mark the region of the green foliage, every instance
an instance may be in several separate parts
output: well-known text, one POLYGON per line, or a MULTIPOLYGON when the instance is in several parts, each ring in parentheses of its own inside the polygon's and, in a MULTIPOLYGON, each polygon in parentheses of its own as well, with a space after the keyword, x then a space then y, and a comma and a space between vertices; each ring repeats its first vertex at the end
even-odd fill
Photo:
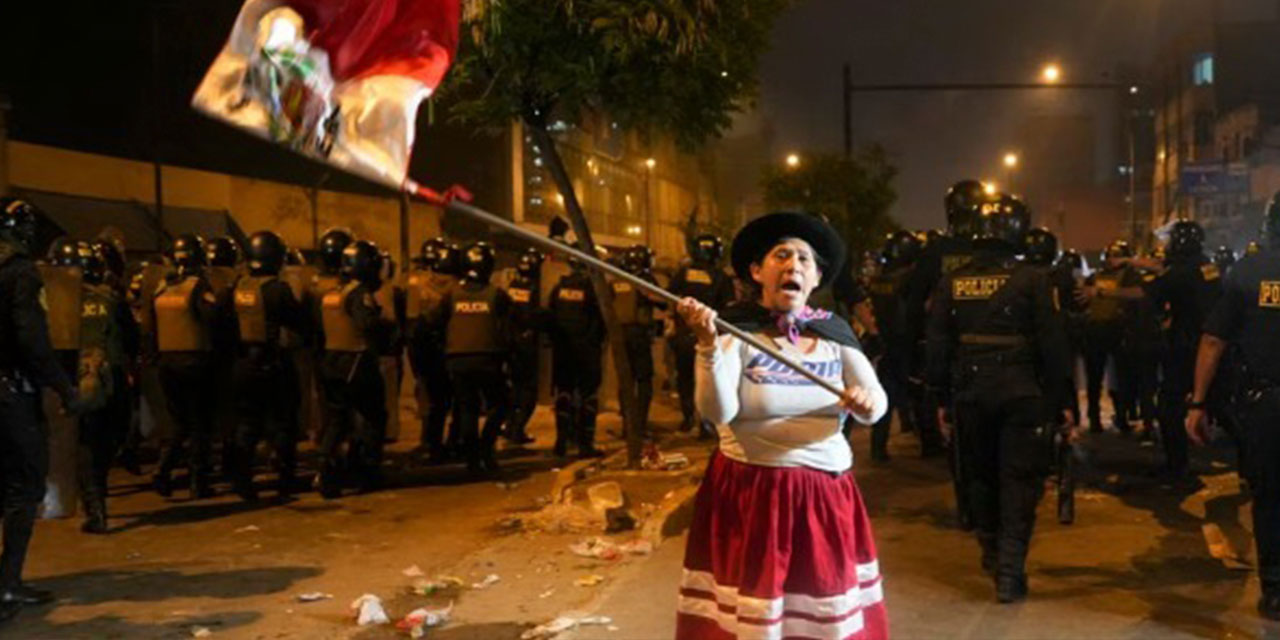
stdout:
POLYGON ((887 213, 898 197, 892 182, 899 171, 890 162, 884 149, 878 145, 873 145, 859 151, 852 159, 846 159, 842 154, 826 153, 801 154, 801 164, 795 168, 773 165, 766 166, 761 177, 761 188, 767 208, 800 210, 825 215, 845 239, 852 251, 860 252, 877 247, 885 235, 898 227, 887 213))
POLYGON ((470 124, 502 129, 515 118, 539 126, 556 119, 577 123, 590 113, 605 114, 623 128, 647 134, 667 134, 688 151, 726 130, 731 115, 752 101, 757 89, 758 61, 766 46, 773 21, 789 0, 470 0, 465 3, 459 59, 444 90, 455 100, 454 115, 470 124))

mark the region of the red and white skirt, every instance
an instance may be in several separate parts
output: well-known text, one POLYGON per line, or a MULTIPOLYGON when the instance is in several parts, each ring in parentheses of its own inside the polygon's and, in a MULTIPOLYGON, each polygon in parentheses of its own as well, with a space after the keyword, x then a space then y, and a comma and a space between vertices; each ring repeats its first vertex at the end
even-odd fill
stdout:
POLYGON ((695 512, 686 550, 679 598, 676 639, 681 640, 774 640, 797 639, 836 640, 878 640, 888 637, 887 616, 883 601, 882 581, 869 519, 852 473, 837 475, 809 468, 782 468, 748 465, 714 454, 696 498, 695 512))

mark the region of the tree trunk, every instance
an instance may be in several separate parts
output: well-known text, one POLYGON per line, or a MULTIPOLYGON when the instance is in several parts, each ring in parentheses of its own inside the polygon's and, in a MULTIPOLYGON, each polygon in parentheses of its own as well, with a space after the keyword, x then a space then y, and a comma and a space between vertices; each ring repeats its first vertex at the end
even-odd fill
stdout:
MULTIPOLYGON (((636 403, 631 366, 626 350, 625 338, 615 312, 613 292, 602 272, 596 269, 589 269, 590 276, 606 326, 607 335, 614 361, 624 426, 627 435, 628 467, 639 468, 642 452, 642 425, 637 424, 636 403)), ((593 256, 597 255, 590 231, 568 174, 552 138, 543 124, 539 123, 536 118, 526 117, 524 121, 542 154, 564 200, 565 209, 582 251, 593 256)))

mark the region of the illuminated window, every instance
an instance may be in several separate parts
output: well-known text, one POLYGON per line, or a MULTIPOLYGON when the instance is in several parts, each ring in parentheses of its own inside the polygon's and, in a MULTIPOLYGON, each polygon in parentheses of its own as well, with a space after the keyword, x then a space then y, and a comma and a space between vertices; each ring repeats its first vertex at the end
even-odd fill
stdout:
POLYGON ((1212 53, 1203 53, 1195 56, 1193 60, 1192 69, 1192 82, 1194 86, 1206 86, 1214 84, 1214 61, 1212 53))

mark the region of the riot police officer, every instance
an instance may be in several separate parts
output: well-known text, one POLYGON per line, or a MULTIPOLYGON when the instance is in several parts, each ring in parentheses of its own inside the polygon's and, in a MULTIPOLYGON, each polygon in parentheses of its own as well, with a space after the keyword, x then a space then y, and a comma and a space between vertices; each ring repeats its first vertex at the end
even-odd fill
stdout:
POLYGON ((598 393, 602 378, 603 341, 605 336, 604 321, 585 264, 575 258, 569 257, 570 269, 551 290, 549 302, 550 333, 553 353, 552 379, 555 396, 556 438, 554 452, 557 457, 565 457, 571 442, 577 443, 579 457, 597 457, 603 454, 594 447, 594 436, 598 407, 598 393))
MULTIPOLYGON (((871 457, 873 461, 889 461, 887 447, 893 410, 896 409, 904 431, 914 430, 915 421, 915 408, 911 403, 910 368, 916 340, 908 332, 907 306, 903 299, 911 275, 922 250, 922 243, 916 235, 907 231, 898 231, 889 235, 880 254, 881 268, 871 279, 868 287, 874 315, 874 322, 883 345, 883 353, 877 364, 877 373, 889 396, 890 411, 872 427, 871 457)), ((936 431, 919 430, 924 455, 934 455, 940 448, 936 431)))
MULTIPOLYGON (((732 282, 719 266, 724 251, 723 240, 712 234, 703 234, 695 238, 691 249, 690 264, 683 266, 676 272, 669 285, 670 292, 679 297, 692 297, 719 312, 734 298, 732 282)), ((681 431, 691 431, 696 425, 694 398, 694 386, 695 336, 678 315, 675 318, 675 330, 671 339, 671 347, 676 356, 677 386, 682 415, 681 431)), ((701 426, 700 436, 711 436, 715 427, 704 422, 701 426)))
MULTIPOLYGON (((1049 229, 1041 227, 1029 230, 1026 237, 1023 258, 1026 264, 1041 268, 1045 273, 1051 285, 1055 303, 1059 311, 1064 331, 1070 338, 1071 315, 1084 310, 1084 306, 1079 300, 1077 281, 1074 272, 1074 260, 1059 261, 1058 238, 1049 229)), ((1075 397, 1063 393, 1064 408, 1072 412, 1073 422, 1078 420, 1078 404, 1075 397)), ((1074 364, 1069 364, 1064 382, 1069 389, 1074 389, 1074 364)), ((1069 363, 1074 363, 1074 359, 1069 359, 1069 363)))
POLYGON ((1274 464, 1280 453, 1280 380, 1280 295, 1280 196, 1279 192, 1270 202, 1265 214, 1261 235, 1266 248, 1239 261, 1225 278, 1222 295, 1209 316, 1199 343, 1194 382, 1184 426, 1189 437, 1198 444, 1203 444, 1207 399, 1216 373, 1221 372, 1220 359, 1228 348, 1235 346, 1242 365, 1240 388, 1236 408, 1251 454, 1242 464, 1242 472, 1248 479, 1252 497, 1252 516, 1262 594, 1257 606, 1262 616, 1280 621, 1280 465, 1274 464))
POLYGON ((1214 253, 1212 259, 1213 263, 1217 266, 1220 273, 1224 278, 1237 261, 1237 257, 1234 250, 1224 245, 1217 248, 1214 253))
MULTIPOLYGON (((654 308, 665 309, 666 305, 624 280, 619 279, 612 282, 616 314, 622 331, 634 382, 634 396, 638 406, 635 414, 642 438, 649 437, 648 418, 653 395, 654 366, 652 348, 655 333, 654 308)), ((656 285, 652 272, 654 258, 651 248, 637 244, 628 248, 622 255, 622 268, 634 275, 656 285)))
POLYGON ((80 364, 79 371, 86 409, 80 419, 78 440, 77 473, 86 518, 81 531, 100 535, 107 532, 107 477, 111 464, 131 425, 133 396, 128 386, 127 368, 138 352, 138 330, 129 306, 111 283, 108 258, 96 245, 82 244, 78 250, 84 285, 82 296, 80 364))
POLYGON ((371 241, 357 240, 343 249, 341 270, 342 283, 339 289, 329 291, 320 299, 324 339, 324 354, 320 369, 325 401, 324 427, 320 445, 321 456, 320 493, 327 499, 340 497, 342 485, 339 449, 346 442, 360 491, 375 490, 381 483, 381 464, 386 424, 385 384, 379 364, 379 353, 390 331, 374 296, 380 285, 381 261, 378 249, 371 241), (354 428, 353 412, 361 416, 359 429, 354 428))
POLYGON ((939 414, 952 402, 956 427, 963 433, 964 472, 972 476, 966 482, 984 570, 995 576, 998 601, 1005 603, 1020 600, 1027 594, 1025 559, 1049 461, 1054 409, 1061 406, 1067 361, 1066 337, 1053 300, 1052 287, 1044 270, 1019 263, 1013 258, 1022 246, 1030 219, 1025 207, 991 205, 985 206, 975 225, 975 253, 970 261, 942 278, 930 304, 928 380, 940 399, 939 414))
POLYGON ((536 407, 539 383, 539 337, 546 327, 541 298, 541 269, 545 256, 532 246, 522 254, 516 268, 517 276, 506 286, 512 307, 512 322, 515 338, 511 354, 511 379, 512 387, 511 410, 507 425, 506 436, 509 441, 518 444, 527 444, 535 440, 527 434, 526 429, 536 407))
POLYGON ((1117 291, 1138 286, 1142 277, 1130 264, 1133 252, 1128 242, 1118 239, 1111 243, 1103 253, 1103 266, 1086 280, 1087 289, 1096 293, 1089 304, 1085 322, 1084 349, 1088 416, 1091 432, 1098 433, 1103 430, 1100 401, 1108 360, 1112 361, 1115 374, 1112 383, 1112 398, 1115 429, 1128 432, 1129 384, 1134 378, 1122 351, 1124 332, 1127 317, 1133 313, 1133 302, 1112 294, 1117 291))
MULTIPOLYGON (((910 277, 907 291, 904 295, 907 304, 908 334, 914 337, 916 348, 912 369, 914 377, 923 381, 926 377, 927 323, 931 299, 940 280, 947 274, 968 263, 973 254, 972 240, 976 222, 984 208, 996 202, 984 185, 976 180, 966 179, 953 184, 945 195, 943 204, 947 222, 947 233, 936 235, 928 241, 910 277)), ((972 521, 969 507, 970 491, 965 487, 966 475, 961 468, 962 434, 957 427, 950 439, 948 464, 952 475, 957 507, 957 522, 962 529, 971 529, 972 521)), ((926 384, 918 399, 918 428, 927 431, 941 432, 935 409, 940 400, 926 384)))
POLYGON ((444 441, 446 422, 453 405, 452 394, 444 352, 444 336, 441 326, 429 322, 428 318, 442 303, 445 294, 456 281, 458 255, 444 238, 437 237, 424 242, 421 248, 420 261, 424 270, 415 272, 409 276, 406 306, 406 312, 410 326, 409 344, 410 360, 418 386, 419 412, 422 421, 420 447, 427 452, 429 463, 443 462, 447 457, 444 441))
POLYGON ((0 622, 11 619, 23 605, 43 604, 52 601, 52 594, 24 585, 22 581, 23 568, 38 509, 44 495, 49 462, 48 441, 39 393, 41 386, 53 389, 69 411, 79 409, 78 393, 54 355, 42 304, 42 285, 39 274, 30 256, 35 240, 38 211, 31 205, 19 199, 0 198, 0 476, 3 480, 3 551, 0 555, 0 622))
POLYGON ((213 328, 218 319, 218 301, 204 273, 206 255, 202 240, 194 234, 183 234, 174 240, 169 256, 175 269, 158 288, 152 302, 161 383, 174 424, 173 431, 163 444, 158 468, 153 478, 156 491, 166 497, 172 494, 171 475, 189 443, 190 490, 193 497, 208 497, 212 495, 208 474, 210 446, 216 408, 209 390, 214 387, 213 328))
POLYGON ((1165 471, 1174 482, 1186 480, 1188 472, 1187 436, 1184 425, 1187 409, 1187 398, 1193 387, 1196 350, 1203 323, 1221 293, 1221 279, 1217 267, 1203 255, 1204 230, 1194 221, 1180 220, 1172 226, 1166 250, 1166 270, 1151 281, 1144 284, 1145 293, 1160 307, 1167 306, 1170 322, 1161 364, 1161 377, 1158 398, 1159 424, 1166 458, 1165 471))
POLYGON ((234 372, 237 420, 230 473, 234 491, 244 500, 253 500, 257 497, 252 475, 257 444, 265 435, 273 445, 278 476, 277 491, 281 499, 291 496, 294 482, 298 428, 299 386, 292 351, 302 344, 300 338, 306 331, 306 311, 288 283, 280 278, 287 250, 283 240, 272 231, 259 231, 249 238, 247 249, 248 275, 239 279, 233 292, 239 340, 234 372))
POLYGON ((494 249, 488 242, 477 242, 466 249, 461 258, 462 279, 446 292, 443 299, 433 312, 432 323, 444 328, 447 368, 455 393, 456 410, 455 427, 462 435, 468 470, 474 474, 498 471, 495 453, 496 440, 507 412, 508 388, 504 364, 507 359, 511 302, 507 292, 490 282, 495 265, 494 249), (484 418, 483 432, 479 431, 481 414, 484 418))
POLYGON ((221 469, 224 477, 232 480, 234 463, 236 420, 233 374, 237 345, 236 322, 233 312, 233 293, 240 275, 238 266, 242 255, 239 245, 232 237, 220 236, 205 241, 206 261, 205 275, 217 301, 217 314, 211 334, 216 402, 215 428, 221 449, 221 469))

